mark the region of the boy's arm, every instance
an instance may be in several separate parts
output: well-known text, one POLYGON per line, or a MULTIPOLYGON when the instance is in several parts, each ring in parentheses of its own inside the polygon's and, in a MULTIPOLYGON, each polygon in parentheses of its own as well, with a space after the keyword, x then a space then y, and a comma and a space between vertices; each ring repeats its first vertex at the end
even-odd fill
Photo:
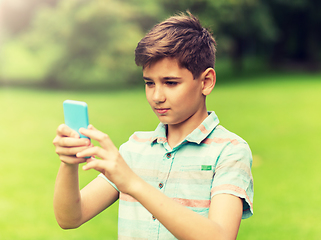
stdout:
POLYGON ((226 194, 220 194, 213 197, 211 203, 208 219, 198 214, 176 202, 159 191, 144 181, 140 181, 139 185, 131 192, 129 194, 142 204, 156 218, 178 239, 229 239, 236 239, 242 216, 243 204, 241 199, 232 195, 226 194))
POLYGON ((90 219, 117 200, 118 196, 118 192, 107 182, 101 178, 96 178, 84 188, 80 192, 79 188, 78 177, 78 164, 85 161, 85 159, 75 157, 76 153, 91 146, 88 139, 80 139, 78 134, 63 124, 57 128, 57 135, 53 142, 56 148, 56 151, 62 161, 57 175, 54 194, 54 210, 58 224, 63 228, 74 228, 79 226, 90 219))
POLYGON ((110 180, 114 183, 121 192, 131 195, 138 201, 150 212, 178 239, 222 239, 226 240, 231 239, 236 239, 237 234, 242 216, 243 205, 241 199, 232 195, 224 194, 217 195, 212 198, 209 214, 209 218, 204 217, 181 205, 144 181, 132 171, 123 159, 114 145, 107 135, 97 130, 90 126, 88 130, 82 129, 81 133, 101 143, 102 148, 97 147, 89 148, 77 154, 78 157, 92 156, 95 155, 103 159, 101 160, 96 160, 93 158, 87 160, 87 165, 83 166, 83 170, 95 169, 101 172, 110 180))

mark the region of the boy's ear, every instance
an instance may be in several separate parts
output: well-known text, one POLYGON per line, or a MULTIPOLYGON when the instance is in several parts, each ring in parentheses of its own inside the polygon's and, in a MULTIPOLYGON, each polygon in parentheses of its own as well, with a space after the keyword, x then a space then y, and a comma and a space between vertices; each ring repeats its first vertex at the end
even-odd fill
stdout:
POLYGON ((202 73, 201 78, 202 76, 202 94, 206 96, 210 94, 214 87, 216 82, 216 74, 214 69, 212 68, 208 68, 202 73))

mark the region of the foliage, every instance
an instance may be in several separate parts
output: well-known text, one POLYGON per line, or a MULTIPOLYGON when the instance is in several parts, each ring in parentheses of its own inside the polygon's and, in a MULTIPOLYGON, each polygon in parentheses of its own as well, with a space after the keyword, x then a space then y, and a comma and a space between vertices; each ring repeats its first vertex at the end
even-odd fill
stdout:
POLYGON ((26 32, 22 37, 22 41, 28 49, 36 53, 48 53, 52 61, 44 77, 46 79, 49 86, 63 86, 103 84, 107 82, 110 85, 120 85, 133 82, 137 79, 138 70, 134 62, 134 50, 137 43, 143 35, 143 29, 148 26, 141 24, 142 20, 139 16, 144 16, 156 21, 154 16, 157 15, 158 8, 154 7, 142 0, 137 0, 135 7, 127 1, 106 0, 95 1, 83 0, 81 1, 60 1, 55 8, 49 7, 45 7, 40 11, 33 21, 31 30, 26 32))
POLYGON ((279 0, 268 0, 272 16, 275 20, 280 32, 280 35, 278 41, 275 45, 273 51, 273 61, 275 65, 284 63, 285 62, 293 62, 306 64, 309 69, 315 70, 320 68, 321 56, 321 45, 319 44, 321 40, 321 17, 320 13, 321 9, 321 2, 316 0, 297 0, 293 1, 279 0))
MULTIPOLYGON (((35 83, 43 83, 51 87, 80 88, 92 88, 133 86, 140 78, 140 69, 134 65, 134 50, 138 41, 153 25, 169 16, 179 12, 184 12, 188 9, 195 15, 199 17, 203 25, 211 29, 218 43, 218 56, 231 59, 233 64, 228 71, 239 70, 237 74, 244 70, 245 58, 254 56, 265 60, 265 66, 298 68, 302 67, 316 70, 320 68, 321 60, 321 30, 321 14, 321 2, 316 0, 214 0, 158 0, 154 1, 144 0, 99 0, 95 1, 85 0, 74 1, 52 0, 27 0, 29 4, 24 0, 14 0, 22 2, 26 12, 22 15, 22 10, 3 12, 3 22, 7 39, 0 39, 2 48, 0 76, 8 82, 14 79, 30 80, 35 79, 35 83)), ((8 0, 2 0, 2 2, 11 2, 8 0)), ((4 28, 0 28, 2 35, 4 28)))
POLYGON ((223 0, 214 1, 208 0, 189 1, 179 0, 175 1, 163 0, 162 1, 166 9, 171 9, 171 11, 189 9, 193 14, 198 15, 203 24, 210 28, 213 32, 218 44, 218 55, 227 55, 231 56, 235 63, 234 68, 241 69, 242 57, 247 52, 257 53, 260 49, 260 45, 275 41, 278 33, 269 9, 261 0, 242 0, 238 1, 230 0, 225 1, 223 0))
POLYGON ((242 62, 244 55, 262 55, 267 57, 272 63, 275 66, 288 59, 293 62, 298 62, 309 65, 314 68, 318 68, 321 62, 321 48, 319 43, 321 40, 320 28, 321 30, 321 5, 320 1, 312 0, 297 0, 293 1, 281 0, 219 0, 215 1, 209 0, 179 0, 175 1, 165 0, 161 0, 165 7, 172 12, 179 10, 190 9, 193 13, 198 15, 206 24, 212 28, 217 38, 219 46, 219 55, 222 50, 230 55, 234 61, 234 69, 242 69, 242 62))
POLYGON ((61 1, 56 9, 47 9, 43 11, 36 20, 35 34, 38 36, 44 33, 48 34, 46 39, 34 45, 46 44, 56 45, 59 49, 61 54, 58 60, 54 63, 47 77, 50 85, 67 80, 72 84, 87 82, 91 84, 107 81, 113 84, 123 84, 125 80, 132 80, 130 76, 135 75, 137 69, 133 60, 133 51, 137 43, 143 34, 141 29, 133 20, 137 13, 137 9, 133 9, 125 2, 112 0, 106 1, 61 1), (51 30, 47 31, 49 25, 51 30))

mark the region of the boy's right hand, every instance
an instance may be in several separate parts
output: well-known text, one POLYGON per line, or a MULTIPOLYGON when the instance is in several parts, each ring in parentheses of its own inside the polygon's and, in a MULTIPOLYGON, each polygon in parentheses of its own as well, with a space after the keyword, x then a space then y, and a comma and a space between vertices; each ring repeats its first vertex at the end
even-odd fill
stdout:
POLYGON ((65 163, 70 165, 82 163, 86 161, 86 159, 84 158, 77 158, 76 155, 77 153, 82 151, 92 146, 92 145, 89 139, 85 138, 80 138, 79 134, 75 131, 70 128, 66 125, 65 124, 61 124, 57 129, 57 134, 53 141, 53 143, 56 149, 56 153, 58 154, 61 161, 65 163))

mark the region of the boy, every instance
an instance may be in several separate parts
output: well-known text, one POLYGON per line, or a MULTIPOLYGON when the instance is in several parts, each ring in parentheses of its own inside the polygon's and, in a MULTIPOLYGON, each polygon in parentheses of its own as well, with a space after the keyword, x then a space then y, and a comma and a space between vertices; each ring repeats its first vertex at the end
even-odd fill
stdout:
POLYGON ((152 132, 137 132, 118 150, 107 136, 90 125, 87 129, 80 129, 81 133, 99 142, 101 147, 93 147, 88 139, 80 139, 77 133, 63 124, 58 127, 54 144, 61 163, 56 182, 54 197, 54 208, 57 221, 62 228, 76 228, 93 217, 119 199, 119 216, 118 239, 236 239, 241 219, 252 216, 253 183, 251 172, 251 152, 246 142, 239 137, 218 125, 219 121, 214 112, 207 112, 205 100, 214 87, 216 79, 214 68, 215 41, 208 31, 201 26, 197 18, 190 14, 172 17, 157 25, 139 42, 135 52, 136 64, 143 67, 143 78, 145 82, 146 97, 151 107, 160 120, 159 126, 152 132), (78 183, 78 163, 88 162, 82 169, 96 169, 100 175, 80 191, 78 183), (98 156, 101 160, 94 157, 86 160, 85 156, 98 156))

